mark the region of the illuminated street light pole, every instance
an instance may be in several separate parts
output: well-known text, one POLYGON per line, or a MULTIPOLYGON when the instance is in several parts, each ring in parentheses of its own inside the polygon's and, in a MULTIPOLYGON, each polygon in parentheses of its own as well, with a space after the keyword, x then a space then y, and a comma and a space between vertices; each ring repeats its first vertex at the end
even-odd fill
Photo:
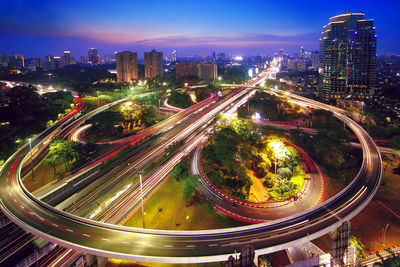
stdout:
POLYGON ((275 156, 275 176, 277 173, 277 161, 278 153, 282 153, 284 154, 285 152, 284 147, 283 147, 281 142, 273 141, 275 142, 272 142, 268 145, 273 149, 275 156))
POLYGON ((33 164, 32 151, 31 138, 29 138, 30 155, 30 162, 32 174, 32 181, 35 181, 34 175, 33 164))
POLYGON ((143 194, 142 179, 142 171, 139 171, 140 183, 141 194, 141 198, 142 214, 143 228, 145 228, 145 224, 144 211, 143 194))

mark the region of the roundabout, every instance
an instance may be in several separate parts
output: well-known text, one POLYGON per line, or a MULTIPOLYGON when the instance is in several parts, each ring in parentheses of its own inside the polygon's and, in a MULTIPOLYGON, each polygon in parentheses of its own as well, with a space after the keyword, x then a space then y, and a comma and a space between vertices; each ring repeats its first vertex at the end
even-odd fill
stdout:
MULTIPOLYGON (((302 104, 310 107, 329 110, 352 130, 361 142, 363 154, 363 160, 361 168, 354 180, 344 189, 334 197, 304 212, 298 213, 282 219, 265 222, 247 226, 215 230, 193 231, 167 231, 132 228, 102 223, 78 217, 58 210, 38 200, 24 188, 21 179, 21 170, 23 165, 27 160, 30 150, 27 144, 10 157, 1 169, 0 180, 1 187, 0 191, 1 207, 5 214, 14 222, 28 231, 42 238, 65 247, 100 256, 151 262, 186 263, 195 263, 215 261, 224 261, 240 247, 251 244, 260 255, 284 249, 300 242, 306 242, 323 235, 329 232, 353 217, 366 206, 375 194, 379 186, 382 174, 381 158, 375 143, 362 127, 347 117, 338 109, 322 103, 297 96, 289 96, 302 104)), ((215 116, 235 101, 245 96, 250 90, 251 86, 243 86, 225 100, 214 104, 213 108, 205 111, 202 117, 191 123, 198 125, 206 125, 215 116)), ((56 130, 67 127, 69 120, 54 125, 33 140, 33 146, 39 146, 56 130)))

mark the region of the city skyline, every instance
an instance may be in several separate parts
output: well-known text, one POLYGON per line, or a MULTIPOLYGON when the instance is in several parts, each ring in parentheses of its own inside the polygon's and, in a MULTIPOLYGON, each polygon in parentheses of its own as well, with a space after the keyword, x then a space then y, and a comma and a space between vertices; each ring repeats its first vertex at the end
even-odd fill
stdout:
POLYGON ((173 50, 177 50, 178 57, 195 54, 208 54, 213 50, 242 55, 259 53, 272 54, 281 47, 290 53, 302 46, 307 50, 318 50, 321 27, 328 23, 327 18, 343 13, 347 10, 353 12, 363 12, 369 17, 374 19, 379 42, 377 53, 400 52, 396 45, 400 31, 396 26, 396 10, 400 9, 400 4, 387 1, 378 6, 372 1, 354 1, 350 3, 339 1, 328 10, 313 0, 305 4, 294 1, 270 1, 266 3, 234 1, 203 2, 193 1, 187 4, 180 1, 166 2, 154 0, 149 3, 138 3, 130 1, 120 1, 116 4, 112 3, 87 1, 83 3, 75 1, 64 3, 48 1, 20 1, 2 0, 0 4, 1 9, 7 11, 0 16, 0 36, 3 41, 1 49, 10 54, 20 53, 30 57, 61 54, 65 50, 71 51, 74 56, 85 55, 88 48, 96 47, 102 55, 124 50, 137 51, 139 55, 154 48, 169 55, 173 50))

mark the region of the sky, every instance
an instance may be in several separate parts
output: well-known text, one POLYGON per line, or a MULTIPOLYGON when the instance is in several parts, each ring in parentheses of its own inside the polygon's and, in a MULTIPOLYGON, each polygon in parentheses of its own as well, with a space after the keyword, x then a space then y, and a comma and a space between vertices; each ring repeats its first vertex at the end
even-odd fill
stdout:
POLYGON ((139 52, 139 57, 143 57, 143 52, 155 49, 164 52, 164 56, 170 55, 173 49, 177 51, 178 56, 193 55, 209 55, 213 50, 236 55, 264 54, 271 55, 281 48, 292 54, 302 45, 307 50, 318 50, 320 36, 323 26, 329 22, 329 18, 347 11, 365 13, 366 18, 374 18, 378 40, 378 54, 389 52, 400 53, 400 31, 398 15, 400 8, 400 0, 307 0, 303 1, 299 0, 183 0, 107 0, 0 0, 0 49, 9 54, 22 54, 26 57, 43 57, 47 55, 61 55, 64 50, 70 50, 73 56, 86 55, 88 47, 98 48, 100 55, 126 50, 139 52))

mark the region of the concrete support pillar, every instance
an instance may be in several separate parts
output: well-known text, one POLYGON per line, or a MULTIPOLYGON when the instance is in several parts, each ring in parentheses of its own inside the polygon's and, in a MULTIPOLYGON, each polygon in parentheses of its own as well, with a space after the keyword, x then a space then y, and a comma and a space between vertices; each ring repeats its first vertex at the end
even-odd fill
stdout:
POLYGON ((258 263, 259 265, 259 260, 258 259, 260 255, 255 251, 254 258, 254 262, 255 266, 259 266, 258 263))

